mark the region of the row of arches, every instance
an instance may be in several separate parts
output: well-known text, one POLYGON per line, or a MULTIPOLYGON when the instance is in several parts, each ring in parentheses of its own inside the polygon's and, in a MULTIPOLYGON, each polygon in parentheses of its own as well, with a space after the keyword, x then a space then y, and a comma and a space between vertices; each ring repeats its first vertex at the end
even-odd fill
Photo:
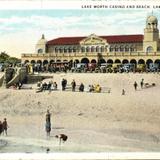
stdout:
POLYGON ((136 47, 135 46, 123 45, 116 45, 112 46, 112 44, 109 49, 110 52, 131 52, 136 51, 136 47))
MULTIPOLYGON (((113 52, 131 52, 136 51, 136 47, 132 45, 113 45, 109 46, 86 46, 78 47, 80 46, 76 47, 57 47, 53 48, 53 50, 55 53, 65 53, 80 52, 84 53, 85 52, 110 52, 108 51, 113 52)), ((52 50, 52 49, 48 49, 51 50, 52 50)))
POLYGON ((55 47, 54 50, 55 53, 65 53, 80 52, 102 52, 107 51, 107 47, 103 46, 85 46, 81 47, 55 47))
POLYGON ((156 63, 160 64, 160 59, 153 60, 151 59, 146 59, 148 60, 141 59, 137 60, 135 59, 127 60, 129 59, 124 59, 122 60, 118 59, 112 60, 114 59, 106 59, 108 60, 103 59, 103 58, 98 61, 95 59, 90 60, 87 58, 83 58, 80 60, 77 59, 73 60, 69 60, 71 61, 66 60, 60 61, 62 60, 49 60, 51 61, 45 60, 36 60, 38 61, 33 60, 29 61, 30 60, 25 60, 24 64, 25 63, 30 63, 35 64, 37 63, 45 65, 46 64, 51 64, 55 62, 63 62, 78 63, 111 63, 109 64, 118 63, 124 64, 128 63, 132 63, 136 65, 137 64, 145 64, 149 65, 151 63, 156 63))

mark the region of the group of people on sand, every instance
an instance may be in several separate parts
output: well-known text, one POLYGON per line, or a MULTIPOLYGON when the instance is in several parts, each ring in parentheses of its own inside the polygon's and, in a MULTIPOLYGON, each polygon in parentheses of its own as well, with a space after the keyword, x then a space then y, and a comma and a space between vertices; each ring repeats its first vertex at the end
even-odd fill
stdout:
MULTIPOLYGON (((84 92, 85 86, 83 83, 80 83, 80 85, 77 85, 75 80, 73 79, 71 83, 69 83, 71 84, 67 86, 67 79, 65 79, 63 78, 61 82, 62 91, 64 91, 69 88, 71 87, 71 89, 74 93, 77 89, 80 92, 84 92)), ((52 90, 57 90, 58 86, 56 82, 51 81, 47 82, 49 83, 40 81, 37 84, 37 86, 38 88, 36 92, 39 93, 37 92, 41 92, 47 90, 51 91, 52 90)), ((86 91, 91 92, 93 92, 100 93, 102 89, 100 85, 98 84, 94 85, 88 85, 87 89, 86 90, 86 91)))
POLYGON ((3 134, 4 136, 4 133, 7 137, 7 132, 8 126, 7 119, 5 117, 3 121, 4 122, 0 121, 0 135, 3 134))
MULTIPOLYGON (((88 87, 88 91, 91 92, 95 92, 100 93, 101 91, 101 86, 98 84, 94 85, 89 85, 88 87)), ((71 89, 73 92, 76 91, 76 87, 77 87, 76 83, 77 82, 73 79, 71 83, 71 89)), ((66 79, 62 79, 62 83, 61 81, 62 86, 62 90, 63 92, 66 88, 67 84, 67 80, 66 79)), ((78 92, 84 92, 85 87, 83 83, 80 83, 79 87, 77 89, 80 91, 78 92)))
POLYGON ((41 81, 37 83, 38 90, 36 91, 37 93, 40 92, 47 90, 51 91, 52 90, 57 90, 57 83, 52 81, 47 82, 49 83, 45 82, 41 82, 41 81))
MULTIPOLYGON (((49 110, 48 108, 45 119, 46 121, 45 126, 46 136, 48 140, 50 138, 51 126, 51 114, 49 110)), ((64 143, 66 140, 67 142, 68 136, 64 134, 58 134, 60 135, 55 135, 54 137, 59 139, 59 145, 61 145, 61 141, 64 143)), ((49 148, 46 150, 48 154, 49 151, 49 148)))
MULTIPOLYGON (((142 78, 140 82, 141 89, 145 88, 144 87, 144 79, 142 78)), ((135 90, 136 91, 137 91, 138 85, 136 81, 135 81, 133 85, 135 90)), ((125 95, 126 93, 125 89, 122 89, 122 95, 125 95)))
POLYGON ((90 85, 88 86, 88 90, 89 92, 93 92, 100 93, 101 91, 101 86, 98 84, 97 83, 94 87, 94 85, 90 85))
MULTIPOLYGON (((61 82, 62 90, 63 91, 65 91, 67 86, 67 79, 65 79, 63 78, 61 82)), ((71 88, 73 92, 75 91, 76 87, 76 83, 74 79, 73 79, 71 83, 71 88)), ((81 88, 81 92, 83 89, 84 88, 81 88)))
MULTIPOLYGON (((143 77, 140 83, 141 89, 143 89, 144 85, 144 80, 143 77)), ((134 88, 136 92, 138 85, 136 81, 134 83, 134 88)))
POLYGON ((19 82, 15 83, 11 86, 10 87, 10 88, 15 89, 21 89, 23 84, 20 80, 19 82))

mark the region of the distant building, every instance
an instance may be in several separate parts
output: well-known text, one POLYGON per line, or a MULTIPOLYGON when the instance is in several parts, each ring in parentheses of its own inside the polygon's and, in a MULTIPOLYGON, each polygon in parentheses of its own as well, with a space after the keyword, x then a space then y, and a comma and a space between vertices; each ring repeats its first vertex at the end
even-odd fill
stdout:
POLYGON ((144 35, 139 34, 135 35, 125 35, 103 36, 99 36, 92 34, 87 37, 62 37, 47 41, 43 35, 36 45, 35 49, 35 53, 30 54, 28 53, 21 55, 22 62, 27 63, 25 62, 45 64, 50 64, 54 62, 70 62, 70 64, 73 64, 81 62, 82 63, 130 63, 139 64, 160 63, 160 42, 158 24, 158 19, 152 15, 147 17, 146 22, 146 26, 144 30, 144 35))

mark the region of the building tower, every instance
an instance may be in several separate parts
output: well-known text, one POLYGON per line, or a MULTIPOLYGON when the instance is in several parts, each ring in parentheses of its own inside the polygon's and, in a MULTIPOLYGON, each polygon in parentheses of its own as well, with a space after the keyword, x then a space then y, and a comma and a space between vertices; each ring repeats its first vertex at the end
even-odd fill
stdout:
POLYGON ((152 15, 150 16, 148 16, 146 22, 146 28, 144 30, 143 48, 143 51, 149 53, 157 52, 157 51, 159 47, 159 31, 157 27, 158 27, 158 21, 156 17, 152 15))
POLYGON ((36 46, 35 50, 36 48, 36 53, 38 54, 42 54, 46 53, 46 47, 47 39, 46 41, 45 37, 43 33, 41 39, 37 42, 36 46))

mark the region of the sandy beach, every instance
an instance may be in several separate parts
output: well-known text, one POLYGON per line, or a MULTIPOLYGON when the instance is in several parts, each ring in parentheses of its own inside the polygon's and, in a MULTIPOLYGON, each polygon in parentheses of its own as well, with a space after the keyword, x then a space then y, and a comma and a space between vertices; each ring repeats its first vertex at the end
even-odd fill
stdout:
POLYGON ((77 73, 59 74, 53 74, 53 78, 52 80, 57 82, 59 90, 51 92, 47 91, 36 93, 36 84, 29 84, 33 89, 29 90, 29 89, 16 90, 10 89, 0 89, 0 119, 7 118, 9 127, 8 132, 8 136, 1 135, 0 140, 0 152, 23 152, 27 153, 38 152, 46 152, 47 147, 52 152, 120 152, 141 151, 145 152, 154 151, 160 151, 160 102, 159 98, 160 88, 160 74, 149 73, 149 74, 130 73, 116 74, 77 73), (104 87, 111 88, 111 93, 97 93, 62 91, 60 86, 62 78, 66 78, 69 85, 74 78, 78 86, 82 81, 86 87, 90 84, 100 84, 102 87, 102 92, 104 87), (51 119, 52 123, 51 137, 47 140, 45 130, 45 114, 48 108, 52 115, 51 119), (62 133, 66 134, 68 136, 68 140, 59 147, 59 141, 54 136, 62 133), (151 84, 155 82, 156 86, 142 89, 140 87, 140 82, 143 77, 144 82, 151 84), (135 92, 133 85, 136 80, 138 84, 138 90, 135 92), (126 94, 122 96, 122 89, 125 89, 126 94))

